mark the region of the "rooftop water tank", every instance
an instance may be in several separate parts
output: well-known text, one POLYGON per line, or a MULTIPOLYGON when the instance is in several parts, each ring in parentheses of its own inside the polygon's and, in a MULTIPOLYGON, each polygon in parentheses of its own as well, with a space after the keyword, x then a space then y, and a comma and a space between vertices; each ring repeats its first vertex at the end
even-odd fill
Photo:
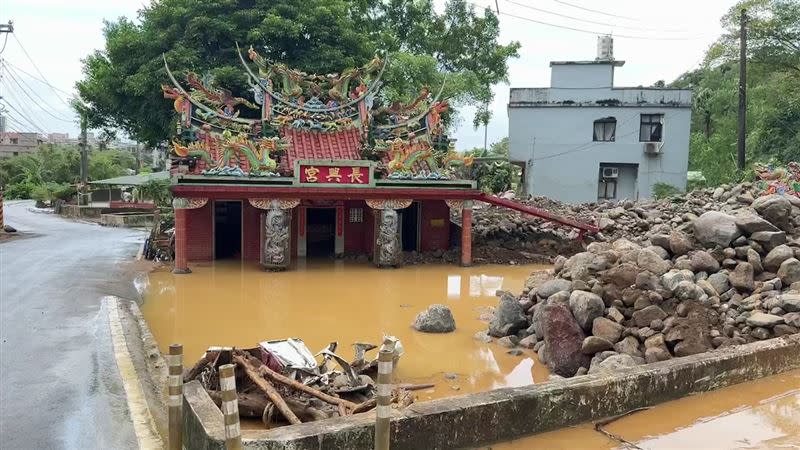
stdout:
POLYGON ((596 60, 606 60, 610 61, 614 59, 613 54, 613 39, 611 35, 604 35, 602 36, 598 36, 597 43, 597 55, 596 60))

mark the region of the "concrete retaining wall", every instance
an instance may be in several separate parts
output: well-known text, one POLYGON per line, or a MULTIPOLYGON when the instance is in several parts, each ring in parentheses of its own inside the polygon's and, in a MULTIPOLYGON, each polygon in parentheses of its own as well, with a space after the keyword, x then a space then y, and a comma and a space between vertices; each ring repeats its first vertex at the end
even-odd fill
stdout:
POLYGON ((152 227, 154 223, 154 215, 151 213, 135 213, 128 212, 124 213, 120 213, 100 214, 100 221, 101 225, 115 227, 152 227))
MULTIPOLYGON (((800 368, 800 334, 631 368, 612 374, 595 374, 523 387, 499 389, 487 392, 414 404, 402 411, 395 412, 391 425, 392 449, 442 449, 468 447, 507 440, 617 415, 639 408, 795 369, 800 368)), ((261 431, 245 432, 245 447, 253 449, 373 449, 374 416, 369 413, 340 419, 334 419, 261 431)), ((184 401, 184 441, 188 448, 207 449, 222 449, 224 440, 222 415, 199 384, 193 382, 186 385, 184 401)))

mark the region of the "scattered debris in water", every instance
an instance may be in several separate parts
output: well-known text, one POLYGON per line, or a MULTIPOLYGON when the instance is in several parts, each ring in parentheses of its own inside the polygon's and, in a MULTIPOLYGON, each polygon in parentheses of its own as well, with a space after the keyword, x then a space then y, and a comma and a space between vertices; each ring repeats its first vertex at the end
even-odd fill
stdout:
MULTIPOLYGON (((219 384, 219 367, 226 364, 236 364, 236 385, 240 417, 261 419, 267 428, 283 425, 314 421, 366 412, 377 407, 377 392, 375 385, 378 358, 368 358, 368 353, 378 348, 375 344, 359 342, 352 344, 355 356, 349 362, 336 353, 338 342, 332 342, 314 356, 301 339, 290 338, 282 340, 264 341, 254 348, 210 347, 205 354, 184 376, 184 382, 196 380, 201 383, 213 401, 220 407, 223 399, 219 384)), ((403 409, 415 401, 411 391, 432 388, 433 384, 396 384, 392 399, 393 407, 403 409)), ((403 351, 401 342, 393 336, 384 336, 383 343, 395 348, 393 365, 395 368, 403 351)))

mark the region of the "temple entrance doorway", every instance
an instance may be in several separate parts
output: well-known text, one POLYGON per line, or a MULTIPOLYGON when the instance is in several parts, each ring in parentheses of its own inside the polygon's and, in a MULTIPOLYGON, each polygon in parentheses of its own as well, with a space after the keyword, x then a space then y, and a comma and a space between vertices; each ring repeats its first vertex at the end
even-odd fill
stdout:
POLYGON ((214 201, 214 259, 241 259, 242 239, 242 201, 214 201))
POLYGON ((399 211, 400 214, 402 250, 407 252, 419 250, 419 202, 413 202, 410 206, 399 211))
POLYGON ((336 208, 308 208, 306 222, 306 256, 310 258, 332 258, 335 254, 336 211, 336 208))

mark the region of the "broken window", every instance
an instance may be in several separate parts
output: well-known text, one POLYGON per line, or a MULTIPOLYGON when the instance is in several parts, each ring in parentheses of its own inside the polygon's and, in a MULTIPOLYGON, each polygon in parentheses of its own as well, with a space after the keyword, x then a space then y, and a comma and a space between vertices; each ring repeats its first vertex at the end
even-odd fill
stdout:
POLYGON ((615 141, 616 122, 617 124, 616 117, 607 117, 594 121, 593 136, 593 141, 615 141))
POLYGON ((641 114, 640 131, 640 142, 662 142, 663 120, 665 115, 661 114, 641 114))

